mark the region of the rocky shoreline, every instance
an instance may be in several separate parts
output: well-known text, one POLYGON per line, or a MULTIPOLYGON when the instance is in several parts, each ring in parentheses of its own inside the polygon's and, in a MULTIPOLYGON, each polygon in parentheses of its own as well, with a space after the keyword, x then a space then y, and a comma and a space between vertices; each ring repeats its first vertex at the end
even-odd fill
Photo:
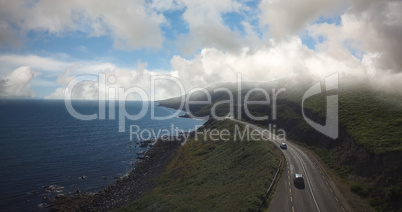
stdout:
POLYGON ((136 164, 135 169, 130 172, 129 175, 121 179, 117 180, 115 184, 106 188, 95 194, 83 193, 79 193, 73 196, 58 196, 49 206, 49 211, 109 211, 121 207, 130 203, 139 198, 143 195, 151 191, 155 186, 155 180, 165 169, 170 163, 177 150, 182 143, 183 137, 169 137, 167 138, 160 138, 153 148, 146 152, 147 157, 136 164))

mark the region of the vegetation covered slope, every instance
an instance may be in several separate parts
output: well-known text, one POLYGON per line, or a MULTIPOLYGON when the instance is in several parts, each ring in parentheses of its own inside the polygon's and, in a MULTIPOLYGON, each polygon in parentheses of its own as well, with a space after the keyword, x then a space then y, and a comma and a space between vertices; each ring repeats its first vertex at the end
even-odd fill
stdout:
MULTIPOLYGON (((346 132, 355 142, 363 147, 370 152, 378 155, 395 151, 402 152, 402 94, 377 91, 367 86, 360 86, 340 85, 339 92, 339 122, 346 132)), ((305 108, 309 109, 317 114, 321 117, 325 117, 325 109, 326 105, 325 100, 326 96, 322 94, 318 94, 305 101, 305 108)), ((301 101, 295 101, 299 106, 301 101)))
MULTIPOLYGON (((270 104, 249 106, 252 115, 269 115, 269 120, 257 121, 247 117, 242 104, 241 115, 243 119, 253 122, 262 126, 267 126, 271 123, 280 128, 285 129, 287 137, 306 145, 317 152, 328 165, 334 169, 350 186, 352 191, 367 199, 370 203, 380 211, 398 211, 402 206, 402 179, 400 175, 402 171, 402 94, 392 93, 377 90, 365 85, 347 84, 340 82, 338 91, 339 103, 339 137, 334 141, 314 130, 303 118, 301 105, 303 95, 312 84, 294 84, 286 82, 279 82, 276 88, 286 87, 286 91, 278 95, 276 111, 277 119, 272 121, 272 95, 271 88, 266 89, 270 95, 270 104)), ((311 119, 318 123, 325 124, 326 104, 326 96, 334 93, 313 95, 304 102, 304 112, 311 119)), ((227 95, 219 95, 219 99, 214 97, 217 93, 209 92, 214 100, 211 105, 207 105, 191 112, 195 114, 209 114, 214 103, 227 99, 227 95)), ((265 96, 261 93, 256 92, 249 96, 254 100, 266 100, 265 96)), ((229 111, 228 104, 221 104, 219 111, 223 115, 229 111)), ((243 99, 248 90, 245 88, 240 91, 243 99)), ((238 116, 236 103, 233 107, 234 116, 238 116)), ((239 90, 233 90, 233 96, 237 96, 239 90)))
MULTIPOLYGON (((368 86, 353 86, 346 84, 339 84, 339 124, 346 133, 353 138, 355 142, 374 154, 380 154, 395 151, 402 151, 402 94, 382 92, 374 90, 368 86)), ((278 95, 277 106, 277 118, 276 122, 280 123, 285 122, 290 122, 294 123, 301 129, 307 133, 315 131, 312 127, 307 124, 304 120, 301 109, 301 102, 304 92, 308 89, 308 85, 300 85, 290 88, 278 95)), ((307 115, 311 115, 315 121, 325 124, 326 102, 326 94, 317 94, 305 100, 304 108, 307 115)), ((226 92, 215 92, 208 90, 212 100, 212 104, 198 105, 194 105, 190 108, 190 112, 198 116, 211 115, 211 109, 215 103, 229 98, 226 92)), ((270 95, 271 104, 261 105, 247 105, 252 114, 258 116, 267 115, 271 116, 272 95, 270 95)), ((234 98, 233 111, 236 115, 238 104, 237 98, 239 92, 234 86, 229 83, 222 86, 231 89, 234 98)), ((160 105, 173 108, 178 108, 180 97, 166 100, 160 102, 160 105)), ((223 116, 229 113, 229 104, 220 104, 217 108, 217 114, 223 116)), ((249 97, 250 100, 257 101, 266 99, 262 93, 254 92, 249 97)), ((240 96, 243 102, 245 94, 251 89, 250 85, 242 88, 240 96)), ((206 100, 205 96, 197 95, 192 100, 206 100)), ((242 108, 242 118, 255 121, 247 117, 242 108)), ((258 121, 263 124, 275 122, 272 120, 258 121)), ((269 93, 272 87, 264 87, 269 93)), ((282 82, 284 86, 287 82, 282 82)), ((282 87, 279 84, 277 88, 282 87)))
POLYGON ((240 141, 234 138, 235 132, 235 123, 229 120, 222 121, 210 120, 198 131, 217 129, 220 130, 228 129, 230 133, 229 141, 213 140, 207 137, 205 141, 201 134, 195 139, 194 137, 181 147, 171 163, 157 181, 157 186, 151 193, 129 205, 119 210, 120 211, 212 211, 255 211, 265 199, 265 192, 269 186, 279 163, 278 156, 274 156, 270 148, 273 148, 272 144, 260 140, 240 141))

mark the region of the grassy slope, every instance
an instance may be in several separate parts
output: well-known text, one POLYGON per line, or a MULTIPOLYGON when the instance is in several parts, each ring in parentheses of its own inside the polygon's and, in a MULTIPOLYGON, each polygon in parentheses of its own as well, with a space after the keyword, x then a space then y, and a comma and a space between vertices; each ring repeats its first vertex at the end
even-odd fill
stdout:
MULTIPOLYGON (((350 86, 341 84, 339 91, 339 124, 354 141, 369 152, 380 158, 382 155, 391 154, 402 154, 402 95, 398 94, 386 93, 377 91, 367 86, 350 86)), ((382 167, 384 170, 379 170, 382 174, 373 176, 370 180, 362 178, 354 178, 350 179, 348 176, 353 167, 340 167, 335 158, 331 158, 331 151, 326 148, 318 148, 314 146, 308 146, 312 149, 332 168, 341 176, 350 187, 351 191, 368 200, 370 204, 380 211, 396 211, 398 207, 395 203, 400 201, 402 192, 402 186, 400 178, 395 180, 395 170, 399 167, 382 167)), ((293 108, 285 104, 278 105, 278 113, 279 119, 286 120, 292 120, 304 134, 312 135, 314 131, 303 119, 302 115, 293 108)), ((326 94, 311 97, 305 101, 305 108, 312 111, 320 117, 324 117, 326 113, 326 94)), ((306 89, 294 89, 290 94, 283 98, 292 102, 300 108, 302 94, 306 89)))
MULTIPOLYGON (((339 94, 339 119, 340 125, 345 127, 348 133, 355 141, 366 149, 375 154, 381 154, 394 151, 402 151, 402 96, 397 94, 387 94, 378 92, 366 87, 365 88, 347 87, 345 88, 341 87, 339 94)), ((320 114, 320 116, 324 116, 325 100, 325 96, 318 95, 306 102, 306 107, 320 114)))
MULTIPOLYGON (((262 141, 236 142, 232 140, 228 141, 204 141, 192 139, 185 145, 180 148, 177 154, 167 169, 158 180, 158 186, 148 195, 126 207, 119 210, 122 211, 150 211, 156 209, 166 211, 242 211, 255 210, 261 203, 264 198, 264 193, 270 184, 278 164, 267 143, 262 141)), ((228 120, 224 121, 208 121, 205 128, 214 129, 229 129, 234 134, 234 123, 228 120)))
MULTIPOLYGON (((398 94, 391 94, 383 92, 375 91, 367 86, 360 85, 354 86, 339 84, 339 123, 355 141, 369 151, 375 154, 381 154, 394 151, 402 151, 402 95, 398 94)), ((304 121, 300 111, 297 111, 285 103, 284 104, 278 103, 277 114, 279 120, 292 120, 297 123, 298 127, 307 133, 316 131, 304 121)), ((323 117, 325 116, 326 100, 325 94, 310 97, 305 102, 305 108, 323 117)), ((301 99, 308 86, 301 86, 289 89, 278 97, 283 100, 294 103, 299 108, 301 108, 301 99)), ((250 110, 256 115, 266 114, 270 106, 253 105, 249 105, 250 110)), ((202 116, 209 115, 212 105, 205 105, 201 107, 195 107, 193 113, 202 116)), ((227 99, 227 95, 223 95, 220 93, 212 93, 213 103, 227 99)), ((228 112, 227 104, 222 104, 217 107, 217 114, 224 115, 228 112)), ((252 93, 250 100, 264 100, 263 96, 256 93, 252 93)), ((177 100, 172 99, 162 102, 168 107, 177 104, 177 100)), ((234 107, 237 108, 237 91, 233 89, 234 103, 234 107)), ((242 95, 243 97, 249 88, 243 88, 242 95)))
MULTIPOLYGON (((393 94, 374 90, 368 86, 360 85, 349 86, 341 83, 339 86, 339 125, 356 143, 371 153, 380 157, 389 153, 402 154, 402 94, 393 94)), ((350 167, 345 169, 336 164, 336 159, 330 157, 330 149, 325 148, 319 140, 313 142, 309 136, 319 133, 304 121, 301 112, 301 100, 304 93, 310 86, 300 86, 286 89, 285 95, 279 95, 279 99, 277 109, 277 115, 282 124, 281 127, 285 127, 288 136, 298 140, 310 139, 310 145, 318 145, 321 147, 309 146, 318 153, 323 160, 327 162, 330 167, 334 168, 339 175, 345 179, 353 168, 350 167)), ((394 178, 392 172, 393 169, 398 169, 398 167, 388 167, 387 170, 378 170, 383 173, 381 176, 374 176, 369 182, 380 179, 389 179, 384 182, 388 185, 377 186, 377 184, 346 180, 350 185, 352 191, 369 200, 371 205, 373 205, 379 210, 385 210, 385 208, 398 208, 398 206, 390 206, 399 201, 402 190, 400 179, 392 183, 386 183, 394 178), (364 192, 357 192, 355 187, 359 187, 364 192), (371 198, 367 193, 374 195, 371 198)), ((309 97, 305 102, 305 109, 309 110, 316 115, 316 119, 320 119, 323 125, 325 120, 326 94, 309 97)), ((259 105, 255 106, 251 106, 253 114, 266 114, 270 115, 270 105, 259 105)), ((255 94, 251 97, 255 100, 262 100, 265 98, 261 95, 255 94)), ((210 106, 199 110, 204 114, 209 112, 210 106)), ((266 123, 256 123, 259 124, 266 125, 266 123)), ((226 111, 222 107, 221 111, 226 111)), ((381 183, 384 181, 380 181, 376 183, 381 183)))

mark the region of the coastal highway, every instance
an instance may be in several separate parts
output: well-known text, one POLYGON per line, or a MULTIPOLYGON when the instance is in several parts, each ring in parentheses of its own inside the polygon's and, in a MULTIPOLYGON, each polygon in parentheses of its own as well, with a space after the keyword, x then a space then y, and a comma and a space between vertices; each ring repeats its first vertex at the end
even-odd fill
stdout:
MULTIPOLYGON (((335 185, 324 172, 325 172, 318 163, 314 161, 308 156, 297 146, 287 141, 287 149, 283 150, 282 151, 286 159, 284 171, 279 181, 272 199, 269 206, 268 211, 273 212, 280 212, 285 211, 296 212, 300 211, 305 212, 339 212, 352 211, 335 185), (295 186, 293 182, 293 176, 295 173, 302 174, 304 179, 304 186, 295 186)), ((242 121, 234 119, 230 119, 250 127, 250 129, 263 130, 261 127, 242 121)), ((274 143, 279 146, 281 141, 270 140, 274 143)))

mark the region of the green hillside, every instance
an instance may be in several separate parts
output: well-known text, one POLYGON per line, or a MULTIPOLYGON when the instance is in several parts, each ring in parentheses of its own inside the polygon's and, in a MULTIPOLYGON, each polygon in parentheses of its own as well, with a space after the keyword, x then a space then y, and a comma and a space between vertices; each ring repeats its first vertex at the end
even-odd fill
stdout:
MULTIPOLYGON (((402 95, 376 91, 367 86, 354 86, 339 84, 339 124, 346 132, 350 136, 359 144, 369 151, 375 154, 381 154, 393 151, 402 151, 402 95)), ((304 93, 309 87, 305 85, 299 85, 288 89, 278 96, 277 110, 278 122, 284 122, 291 121, 296 124, 302 130, 307 133, 316 131, 305 122, 301 113, 301 100, 304 93)), ((305 102, 305 109, 314 114, 320 119, 325 118, 326 99, 324 94, 319 94, 308 98, 305 102)), ((210 91, 212 102, 210 105, 195 105, 189 109, 194 114, 200 116, 210 115, 211 109, 215 103, 229 98, 225 92, 215 92, 210 91)), ((270 115, 272 103, 268 105, 250 105, 248 106, 252 114, 258 116, 266 114, 270 115)), ((179 98, 161 101, 160 105, 168 107, 177 108, 179 98)), ((220 104, 216 109, 217 114, 224 117, 229 111, 228 104, 220 104)), ((237 113, 237 97, 238 92, 233 85, 224 84, 224 86, 232 89, 234 98, 234 106, 233 111, 237 113)), ((250 96, 250 100, 264 100, 265 97, 260 93, 255 92, 250 96)), ((250 87, 246 87, 241 90, 241 96, 244 97, 250 87)), ((205 100, 205 96, 198 96, 200 99, 205 100)), ((270 93, 270 87, 265 89, 270 93)), ((243 118, 247 119, 246 115, 242 114, 243 118)), ((272 120, 267 121, 272 123, 272 120)), ((267 124, 263 121, 262 124, 267 124)))
MULTIPOLYGON (((363 88, 359 87, 350 87, 342 88, 341 86, 339 93, 339 117, 340 125, 345 127, 348 135, 350 135, 357 144, 361 145, 367 150, 376 154, 382 154, 395 151, 402 151, 402 95, 398 94, 389 94, 379 92, 367 87, 363 88)), ((309 109, 318 113, 323 117, 325 113, 323 107, 326 96, 318 95, 307 102, 305 106, 309 109)))
MULTIPOLYGON (((402 95, 396 92, 392 93, 376 90, 367 85, 353 85, 340 82, 338 91, 339 105, 339 137, 335 140, 330 139, 312 128, 303 118, 301 104, 303 95, 312 84, 294 84, 283 81, 277 83, 277 89, 283 87, 287 90, 278 96, 276 108, 277 119, 272 121, 272 96, 271 87, 264 87, 270 95, 271 104, 259 105, 248 105, 249 109, 254 116, 269 115, 269 120, 257 121, 249 118, 246 114, 243 105, 241 105, 241 118, 264 127, 272 123, 286 131, 287 138, 298 142, 315 151, 329 167, 340 176, 353 192, 365 198, 369 203, 380 211, 396 211, 402 207, 402 179, 400 175, 402 171, 402 95)), ((320 124, 325 124, 326 106, 326 96, 336 94, 330 93, 328 94, 319 94, 308 98, 304 103, 304 111, 309 118, 320 124)), ((210 114, 212 105, 229 97, 225 95, 210 92, 213 101, 211 105, 205 105, 198 108, 190 109, 193 114, 204 115, 210 114)), ((224 117, 229 111, 229 104, 223 104, 217 107, 217 113, 224 117)), ((260 92, 255 92, 249 98, 253 100, 265 100, 265 96, 260 92)), ((238 117, 237 102, 233 106, 234 117, 238 117)), ((242 100, 250 88, 240 90, 242 100)), ((233 90, 233 96, 237 96, 239 90, 233 90)), ((172 106, 178 103, 170 100, 172 106)))
POLYGON ((229 120, 221 121, 209 120, 200 131, 204 129, 215 129, 219 130, 228 129, 231 131, 229 141, 215 141, 208 139, 204 141, 200 137, 196 140, 194 137, 178 150, 177 154, 165 172, 161 175, 157 181, 157 186, 151 193, 129 205, 118 211, 153 211, 157 210, 168 211, 255 211, 265 199, 265 192, 269 186, 277 168, 279 155, 274 156, 270 148, 273 148, 272 144, 258 140, 246 141, 235 141, 233 137, 235 128, 235 123, 229 120))

